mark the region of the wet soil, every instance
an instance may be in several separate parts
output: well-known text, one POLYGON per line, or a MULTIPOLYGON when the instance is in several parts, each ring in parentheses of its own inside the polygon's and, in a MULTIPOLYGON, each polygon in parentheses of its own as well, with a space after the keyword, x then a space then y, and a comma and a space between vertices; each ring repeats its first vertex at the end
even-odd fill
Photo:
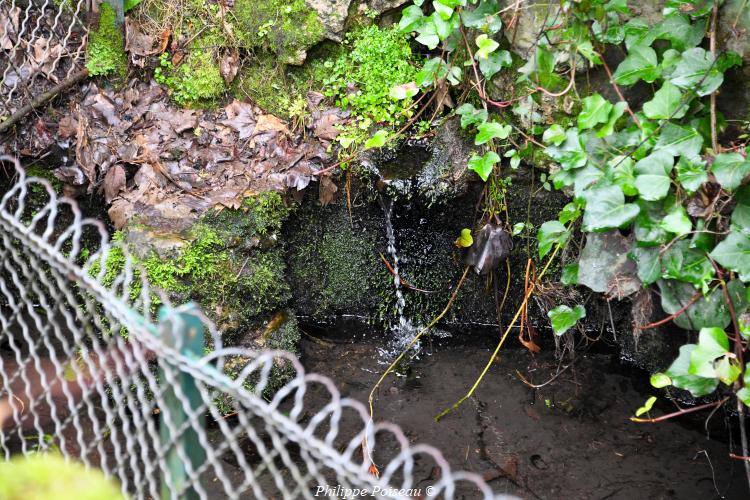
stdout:
MULTIPOLYGON (((542 388, 532 389, 520 380, 519 373, 533 384, 542 384, 554 376, 561 365, 550 348, 535 356, 523 350, 504 350, 474 395, 458 409, 437 422, 433 418, 465 394, 493 351, 495 338, 466 344, 448 338, 425 345, 423 354, 398 377, 390 376, 381 386, 375 406, 376 420, 387 420, 400 425, 412 443, 428 443, 440 449, 452 467, 482 474, 495 491, 530 499, 674 499, 749 498, 740 463, 729 458, 732 439, 730 416, 721 409, 710 417, 707 433, 704 427, 707 411, 690 420, 672 420, 657 424, 637 424, 628 419, 653 391, 648 392, 646 373, 624 367, 613 353, 578 353, 575 362, 542 388)), ((355 343, 320 341, 321 332, 308 328, 312 334, 303 341, 303 362, 307 370, 325 374, 333 379, 343 394, 366 402, 369 391, 386 367, 377 351, 383 340, 363 333, 355 343)), ((675 411, 674 405, 662 397, 652 412, 653 416, 675 411)), ((430 477, 430 465, 418 463, 415 477, 430 477)))

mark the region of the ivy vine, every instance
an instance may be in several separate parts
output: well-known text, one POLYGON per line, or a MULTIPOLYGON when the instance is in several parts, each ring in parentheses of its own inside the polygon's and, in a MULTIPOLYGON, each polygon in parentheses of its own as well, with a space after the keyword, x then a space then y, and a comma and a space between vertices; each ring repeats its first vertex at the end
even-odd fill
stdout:
MULTIPOLYGON (((715 95, 723 83, 726 70, 743 62, 737 54, 716 49, 717 2, 708 1, 665 0, 661 21, 652 25, 633 15, 625 0, 560 1, 551 8, 525 63, 502 47, 503 14, 515 23, 512 1, 505 9, 495 0, 416 0, 404 10, 398 28, 411 35, 428 55, 414 81, 401 83, 390 92, 394 99, 420 99, 419 94, 445 95, 446 89, 454 88, 461 104, 454 110, 463 128, 472 132, 479 150, 466 165, 491 187, 532 155, 553 165, 542 180, 573 197, 555 220, 546 222, 537 229, 538 259, 554 259, 579 228, 589 245, 597 244, 607 254, 607 238, 620 238, 635 269, 630 276, 614 275, 619 270, 602 268, 598 272, 628 283, 620 289, 596 289, 621 298, 649 287, 658 288, 662 309, 670 316, 657 324, 670 322, 680 328, 699 332, 696 344, 687 344, 667 370, 652 377, 653 386, 682 388, 697 397, 710 394, 721 385, 731 388, 739 401, 750 407, 750 387, 746 388, 750 364, 744 362, 750 335, 750 184, 750 162, 746 157, 745 145, 718 141, 726 123, 716 108, 715 95), (579 98, 575 75, 599 66, 607 73, 616 102, 596 92, 579 98), (539 109, 550 100, 577 112, 577 117, 546 121, 539 109), (503 100, 491 96, 486 87, 499 75, 514 83, 503 100), (650 90, 647 98, 635 106, 623 96, 635 84, 650 90), (625 56, 611 69, 604 55, 613 49, 625 56)), ((548 313, 555 334, 563 334, 587 314, 582 304, 560 304, 548 313)), ((579 262, 564 266, 562 282, 591 286, 583 276, 600 262, 583 252, 579 262)), ((380 147, 393 137, 379 130, 368 143, 368 147, 380 147)), ((637 415, 651 411, 652 400, 637 415)))

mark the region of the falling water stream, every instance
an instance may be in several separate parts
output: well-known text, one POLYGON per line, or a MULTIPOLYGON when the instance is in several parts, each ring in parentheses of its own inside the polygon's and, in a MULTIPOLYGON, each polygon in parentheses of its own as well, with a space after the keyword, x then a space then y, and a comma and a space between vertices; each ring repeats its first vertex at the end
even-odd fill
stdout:
MULTIPOLYGON (((381 194, 380 200, 384 213, 385 226, 387 239, 387 252, 392 263, 394 286, 397 300, 396 304, 397 322, 391 325, 392 337, 387 346, 378 349, 384 362, 389 361, 403 351, 417 332, 411 321, 405 315, 406 300, 403 291, 399 268, 399 258, 397 253, 395 233, 392 221, 395 201, 381 194)), ((413 347, 415 351, 419 349, 418 341, 413 347)))

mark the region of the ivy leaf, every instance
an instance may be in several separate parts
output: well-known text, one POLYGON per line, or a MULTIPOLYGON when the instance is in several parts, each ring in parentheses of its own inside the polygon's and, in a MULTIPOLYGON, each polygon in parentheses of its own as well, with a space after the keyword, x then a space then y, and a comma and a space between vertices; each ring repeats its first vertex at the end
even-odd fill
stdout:
POLYGON ((548 221, 543 223, 537 234, 539 258, 542 259, 548 254, 554 244, 564 244, 567 240, 570 234, 563 224, 557 221, 548 221))
POLYGON ((678 87, 666 80, 661 88, 655 93, 653 99, 643 104, 643 111, 646 116, 651 119, 678 119, 683 117, 688 109, 687 105, 681 105, 682 94, 678 87))
POLYGON ((640 80, 643 80, 650 83, 660 76, 660 70, 658 66, 656 52, 650 47, 641 45, 630 47, 628 55, 618 67, 613 76, 616 83, 622 85, 631 85, 640 80))
POLYGON ((703 0, 699 1, 693 0, 665 0, 663 11, 664 16, 669 16, 673 14, 687 13, 694 19, 705 17, 710 13, 714 3, 713 1, 703 0))
POLYGON ((481 145, 495 138, 506 139, 509 135, 512 129, 511 125, 496 123, 498 122, 486 122, 478 125, 478 133, 475 138, 475 145, 481 145))
POLYGON ((483 59, 487 59, 491 53, 495 51, 499 47, 499 43, 494 40, 490 38, 485 34, 480 34, 482 35, 477 36, 475 42, 479 48, 475 54, 475 58, 479 60, 483 59))
POLYGON ((629 253, 629 257, 636 262, 637 268, 637 275, 644 285, 648 285, 656 282, 661 276, 661 264, 660 260, 659 247, 636 247, 629 253))
POLYGON ((648 413, 652 408, 654 404, 657 400, 657 397, 651 395, 646 401, 643 406, 642 406, 636 410, 635 415, 637 417, 639 417, 645 413, 648 413))
POLYGON ((453 8, 440 2, 436 0, 437 1, 433 1, 433 6, 437 14, 444 20, 448 20, 453 14, 453 8))
POLYGON ((545 130, 542 139, 545 144, 553 144, 558 146, 566 140, 566 135, 565 131, 559 124, 555 123, 545 130))
POLYGON ((398 100, 402 100, 407 98, 412 97, 418 93, 418 89, 415 82, 408 82, 408 83, 397 85, 391 88, 389 94, 391 98, 398 100))
POLYGON ((717 378, 705 378, 692 375, 688 373, 692 351, 698 346, 695 344, 685 344, 679 348, 679 356, 664 373, 671 379, 673 387, 680 389, 688 390, 693 396, 698 397, 707 395, 713 392, 719 384, 717 378))
POLYGON ((644 200, 638 199, 637 202, 641 210, 634 223, 634 231, 636 239, 642 246, 651 246, 666 243, 669 235, 663 228, 661 224, 666 212, 663 202, 648 202, 644 200))
POLYGON ((708 95, 717 90, 722 83, 724 78, 723 74, 714 62, 714 57, 711 53, 700 47, 696 47, 682 52, 682 58, 675 68, 669 80, 676 86, 696 92, 700 96, 708 95))
POLYGON ((674 165, 674 160, 671 154, 664 150, 660 150, 642 159, 635 164, 635 185, 642 199, 650 201, 654 201, 662 199, 668 194, 670 186, 671 180, 669 175, 674 165))
POLYGON ((712 172, 721 186, 728 191, 733 191, 741 185, 743 181, 750 173, 750 161, 747 161, 740 153, 721 153, 716 156, 711 167, 712 172))
POLYGON ((572 309, 566 305, 560 305, 549 311, 547 314, 551 321, 554 334, 558 336, 562 335, 576 324, 578 321, 586 316, 586 311, 583 305, 578 304, 572 309))
POLYGON ((461 231, 460 236, 456 239, 455 243, 457 247, 465 248, 470 247, 473 243, 473 239, 470 228, 463 228, 461 231))
POLYGON ((692 284, 704 290, 704 294, 708 292, 708 285, 715 275, 715 270, 703 251, 695 248, 690 248, 691 243, 685 239, 674 244, 663 254, 662 259, 665 268, 664 277, 674 279, 692 284))
POLYGON ((694 47, 700 43, 704 36, 705 25, 701 23, 692 24, 686 15, 676 14, 667 16, 656 26, 652 30, 654 39, 661 39, 670 41, 674 49, 681 51, 694 47))
MULTIPOLYGON (((673 323, 684 330, 699 330, 700 328, 717 326, 723 328, 731 324, 731 317, 724 301, 723 291, 717 288, 705 296, 701 297, 680 314, 673 319, 673 323)), ((693 297, 696 292, 695 288, 692 284, 673 280, 666 280, 662 279, 658 283, 661 299, 662 309, 668 314, 674 314, 681 310, 693 297)))
POLYGON ((417 86, 422 87, 427 87, 444 79, 448 74, 448 65, 440 57, 436 57, 427 61, 419 72, 416 74, 415 79, 417 86))
POLYGON ((747 192, 750 198, 750 186, 745 186, 735 197, 737 204, 734 209, 731 216, 731 228, 741 233, 750 234, 750 199, 744 200, 740 195, 741 192, 747 192))
POLYGON ((694 158, 689 158, 685 156, 681 156, 676 166, 676 179, 688 193, 692 193, 696 191, 707 181, 708 177, 705 167, 705 163, 700 157, 694 158))
POLYGON ((459 27, 459 17, 455 15, 450 16, 444 20, 438 12, 434 12, 430 17, 431 20, 435 27, 435 31, 440 40, 445 40, 459 27))
POLYGON ((432 17, 428 17, 417 29, 419 35, 414 39, 419 43, 426 46, 429 50, 433 50, 436 48, 440 41, 437 28, 432 17))
POLYGON ((651 375, 650 379, 650 383, 653 387, 658 388, 663 388, 668 386, 672 384, 672 380, 668 375, 664 373, 659 372, 651 375))
POLYGON ((569 170, 581 167, 587 163, 588 159, 587 155, 583 148, 576 128, 572 127, 566 131, 566 137, 564 143, 559 146, 549 146, 545 149, 545 153, 555 160, 559 162, 563 170, 569 170))
POLYGON ((617 155, 612 157, 608 162, 607 167, 607 175, 611 177, 612 181, 621 188, 626 196, 634 196, 638 194, 638 190, 635 186, 635 170, 634 166, 635 162, 629 157, 621 155, 617 155))
POLYGON ((579 205, 573 202, 569 202, 560 211, 558 215, 558 221, 563 224, 565 224, 571 221, 579 219, 581 213, 579 205))
POLYGON ((697 130, 693 127, 677 125, 671 122, 667 122, 662 128, 662 131, 655 146, 655 151, 663 150, 674 156, 680 156, 697 157, 703 145, 703 138, 697 130))
POLYGON ((687 234, 692 230, 692 223, 684 207, 678 203, 675 203, 660 223, 660 227, 667 232, 680 236, 687 234))
POLYGON ((578 285, 579 264, 576 261, 575 263, 571 263, 564 266, 561 275, 560 280, 563 285, 568 286, 578 285))
POLYGON ((714 370, 715 376, 719 378, 720 381, 727 385, 731 385, 735 381, 736 381, 741 373, 741 369, 737 361, 725 355, 714 364, 714 370))
POLYGON ((633 220, 640 211, 638 205, 631 203, 625 203, 625 198, 622 189, 615 185, 592 188, 585 193, 586 207, 583 220, 583 230, 589 232, 606 230, 619 227, 633 220))
POLYGON ((618 101, 613 107, 610 113, 606 123, 597 131, 596 136, 600 138, 606 137, 614 133, 614 127, 617 121, 624 113, 627 108, 627 103, 623 101, 618 101))
POLYGON ((750 282, 750 235, 746 233, 733 229, 726 238, 717 245, 709 255, 719 264, 725 268, 738 273, 741 280, 745 282, 750 282))
POLYGON ((502 27, 502 21, 498 15, 499 9, 496 0, 484 0, 478 4, 476 8, 472 10, 464 9, 461 12, 461 19, 465 27, 477 29, 482 32, 497 33, 502 27))
POLYGON ((502 50, 491 53, 486 59, 479 59, 479 66, 480 70, 486 79, 489 80, 500 70, 505 67, 510 67, 512 64, 512 58, 510 53, 506 50, 502 50))
POLYGON ((367 140, 364 145, 365 149, 378 148, 382 147, 386 142, 388 134, 389 133, 385 130, 380 129, 374 135, 367 140))
POLYGON ((583 99, 583 110, 579 113, 577 122, 579 130, 590 129, 598 124, 607 122, 611 110, 614 106, 597 93, 583 99))
POLYGON ((456 114, 461 115, 461 127, 464 129, 471 125, 477 125, 486 122, 488 118, 488 111, 482 108, 477 109, 470 103, 465 103, 455 110, 456 114))
POLYGON ((398 26, 400 31, 404 33, 415 31, 419 28, 424 21, 425 17, 420 7, 412 5, 403 10, 401 19, 398 26))
POLYGON ((474 171, 486 182, 494 167, 494 165, 500 161, 500 157, 493 151, 488 151, 482 156, 473 155, 468 162, 468 168, 474 171))
POLYGON ((123 7, 125 13, 129 12, 131 10, 141 3, 142 0, 124 0, 123 7))
POLYGON ((466 4, 466 0, 436 0, 436 2, 448 7, 453 8, 455 9, 456 7, 461 6, 465 6, 466 4))
POLYGON ((688 373, 697 376, 709 378, 716 377, 716 371, 714 367, 714 362, 717 358, 726 354, 729 350, 729 343, 726 334, 721 328, 713 327, 709 328, 702 328, 699 333, 699 338, 697 347, 692 350, 690 358, 690 365, 688 369, 688 373))

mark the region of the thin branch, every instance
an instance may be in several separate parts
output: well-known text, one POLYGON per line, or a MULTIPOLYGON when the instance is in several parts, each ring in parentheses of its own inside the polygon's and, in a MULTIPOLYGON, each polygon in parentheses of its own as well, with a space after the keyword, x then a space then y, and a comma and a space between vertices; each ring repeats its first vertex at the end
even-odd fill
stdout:
POLYGON ((638 423, 659 423, 676 417, 706 409, 723 405, 730 397, 726 397, 718 401, 696 406, 691 408, 678 410, 679 411, 653 418, 644 419, 636 417, 629 418, 632 421, 638 423))
POLYGON ((694 294, 686 304, 674 313, 658 321, 644 325, 637 326, 638 329, 642 331, 654 328, 662 325, 674 319, 683 313, 702 296, 702 293, 699 291, 694 294))

